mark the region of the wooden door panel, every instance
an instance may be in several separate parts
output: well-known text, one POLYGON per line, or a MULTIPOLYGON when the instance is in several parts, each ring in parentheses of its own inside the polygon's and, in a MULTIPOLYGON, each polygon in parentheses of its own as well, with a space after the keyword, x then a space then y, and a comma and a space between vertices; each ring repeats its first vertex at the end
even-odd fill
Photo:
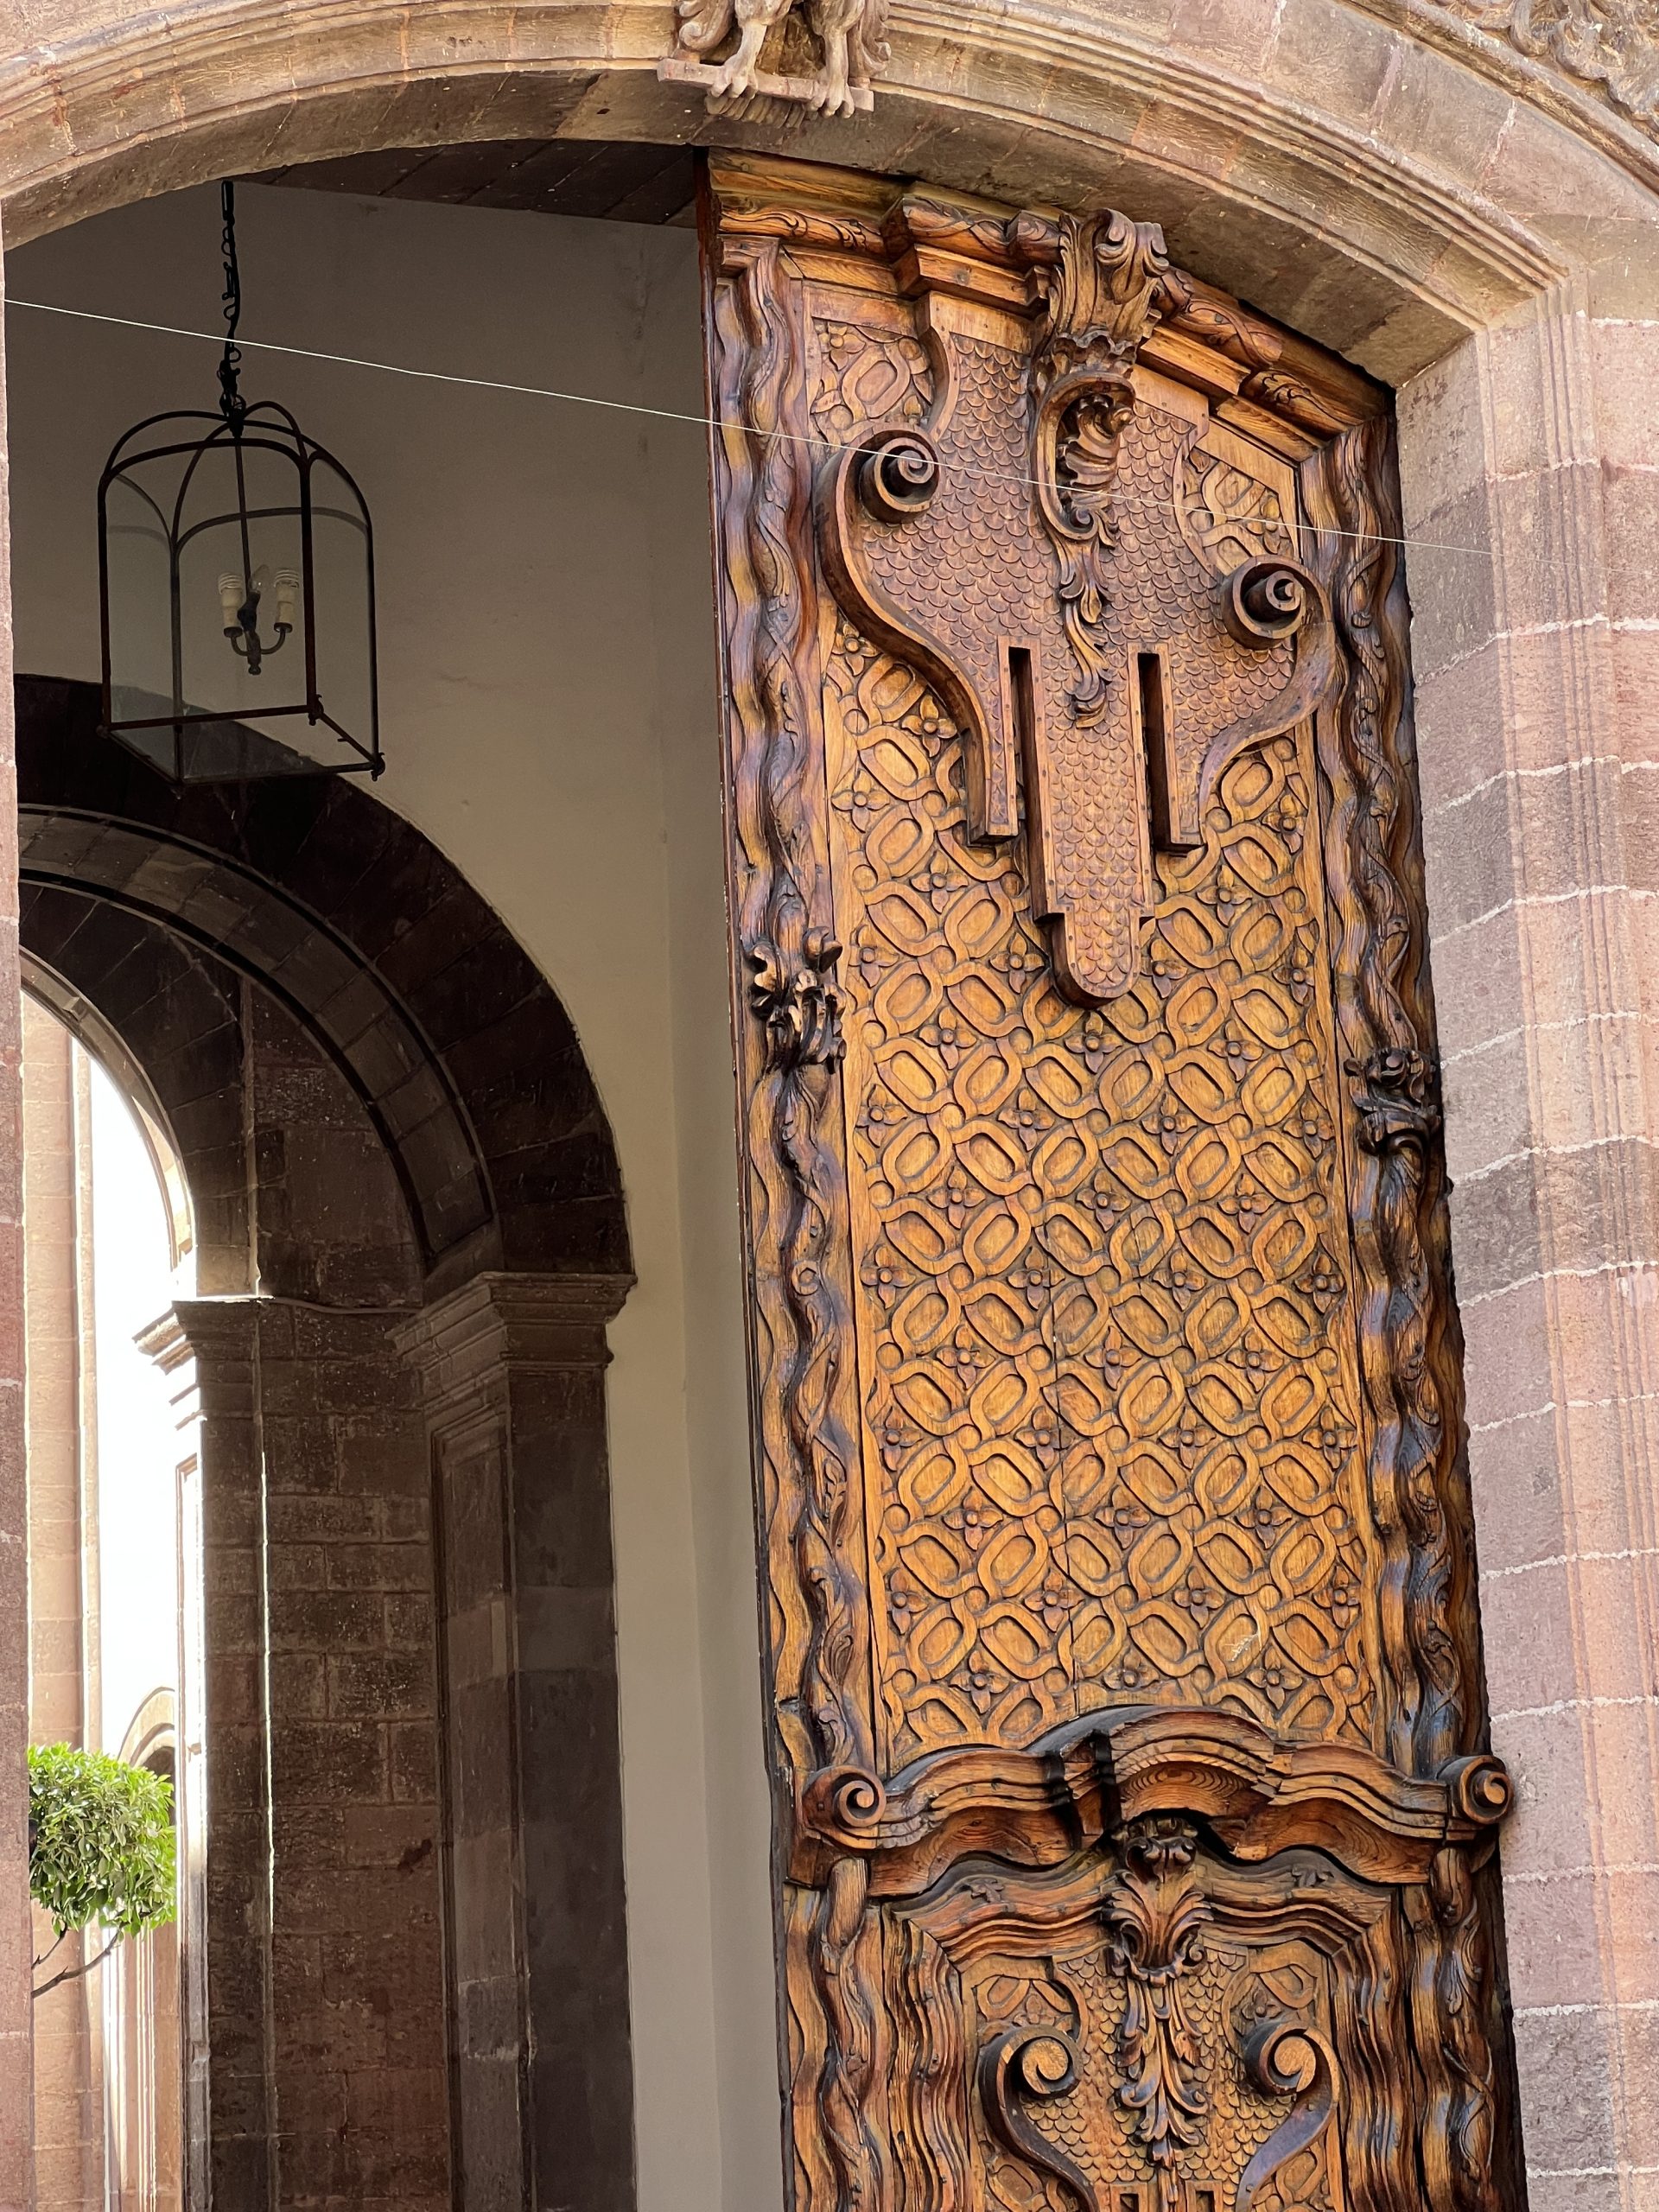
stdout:
POLYGON ((1485 1749, 1417 847, 1404 599, 1386 394, 1171 268, 1152 226, 964 206, 839 173, 720 156, 703 204, 750 1307, 785 2044, 797 2212, 1238 2212, 1497 2205, 1508 2130, 1487 1869, 1509 1783, 1485 1749))

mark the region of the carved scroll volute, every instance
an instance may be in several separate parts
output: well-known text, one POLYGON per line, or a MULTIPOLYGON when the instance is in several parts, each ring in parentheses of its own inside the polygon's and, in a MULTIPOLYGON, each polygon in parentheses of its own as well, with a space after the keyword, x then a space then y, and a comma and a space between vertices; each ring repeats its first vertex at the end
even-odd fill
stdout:
POLYGON ((1292 2109, 1247 2164, 1238 2183, 1232 2212, 1254 2212, 1269 2183, 1319 2143, 1336 2110, 1338 2094, 1336 2059, 1324 2037, 1299 2021, 1269 2021, 1257 2027, 1248 2038, 1242 2057, 1246 2078, 1265 2096, 1293 2096, 1292 2109))
POLYGON ((977 2085, 988 2120, 997 2138, 1033 2171, 1058 2179, 1075 2202, 1077 2212, 1102 2212, 1101 2200, 1087 2174, 1033 2123, 1028 2110, 1029 2103, 1065 2094, 1076 2085, 1079 2071, 1078 2053, 1071 2038, 1056 2031, 1019 2028, 994 2038, 980 2053, 977 2085))

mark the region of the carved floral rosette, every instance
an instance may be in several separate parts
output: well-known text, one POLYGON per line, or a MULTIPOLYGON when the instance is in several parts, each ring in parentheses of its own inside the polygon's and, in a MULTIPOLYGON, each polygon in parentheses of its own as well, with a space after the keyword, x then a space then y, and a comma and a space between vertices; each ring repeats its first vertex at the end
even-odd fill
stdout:
POLYGON ((753 1377, 796 2212, 982 2205, 1180 2212, 1496 2211, 1504 2079, 1492 1936, 1478 1874, 1509 1790, 1484 1743, 1417 842, 1404 600, 1385 395, 1170 266, 1151 226, 958 207, 870 180, 722 156, 704 207, 753 1377))

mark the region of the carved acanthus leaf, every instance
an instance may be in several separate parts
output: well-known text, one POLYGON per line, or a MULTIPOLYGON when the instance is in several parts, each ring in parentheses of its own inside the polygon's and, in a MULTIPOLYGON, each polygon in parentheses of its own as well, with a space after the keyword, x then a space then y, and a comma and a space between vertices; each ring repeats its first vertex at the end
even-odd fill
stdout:
POLYGON ((1081 677, 1071 698, 1080 724, 1097 723, 1107 709, 1108 643, 1103 632, 1109 564, 1118 543, 1113 512, 1122 438, 1134 406, 1133 367, 1142 342, 1176 297, 1160 228, 1109 212, 1090 220, 1065 215, 1057 226, 1021 218, 1013 235, 1039 264, 1052 250, 1056 257, 1041 280, 1046 292, 1048 323, 1031 365, 1033 422, 1033 471, 1043 520, 1059 557, 1058 596, 1081 677))
POLYGON ((755 1014, 766 1028, 772 1064, 779 1067, 837 1065, 842 1056, 841 995, 832 976, 842 947, 826 930, 809 927, 798 959, 790 959, 771 940, 760 940, 746 954, 751 969, 750 999, 755 1014))
POLYGON ((1358 1116, 1358 1138, 1363 1149, 1370 1154, 1393 1153, 1409 1146, 1421 1149, 1439 1129, 1441 1123, 1434 1068, 1425 1054, 1414 1047, 1388 1047, 1347 1065, 1358 1116))
POLYGON ((1125 1867, 1105 1902, 1113 1967, 1125 1980, 1125 2009, 1118 2037, 1119 2101, 1133 2117, 1135 2139, 1144 2147, 1154 2171, 1158 2212, 1178 2212, 1182 2198, 1178 2162, 1203 2137, 1210 2108, 1200 2042, 1188 2011, 1185 1980, 1203 1960, 1201 1937, 1213 1914, 1192 1871, 1198 1836, 1190 1821, 1160 1814, 1135 1821, 1118 1834, 1125 1867))

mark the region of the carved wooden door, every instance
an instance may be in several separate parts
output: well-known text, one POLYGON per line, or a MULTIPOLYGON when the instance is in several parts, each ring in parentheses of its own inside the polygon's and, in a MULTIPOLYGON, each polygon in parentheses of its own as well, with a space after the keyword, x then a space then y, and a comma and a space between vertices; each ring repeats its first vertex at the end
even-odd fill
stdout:
POLYGON ((763 1611, 775 1802, 781 2022, 796 2212, 1489 2212, 1512 2199, 1491 1859, 1509 1783, 1485 1747, 1417 843, 1404 600, 1386 394, 1168 265, 1157 230, 1121 217, 1011 213, 822 170, 721 157, 709 172, 705 238, 763 1611))

